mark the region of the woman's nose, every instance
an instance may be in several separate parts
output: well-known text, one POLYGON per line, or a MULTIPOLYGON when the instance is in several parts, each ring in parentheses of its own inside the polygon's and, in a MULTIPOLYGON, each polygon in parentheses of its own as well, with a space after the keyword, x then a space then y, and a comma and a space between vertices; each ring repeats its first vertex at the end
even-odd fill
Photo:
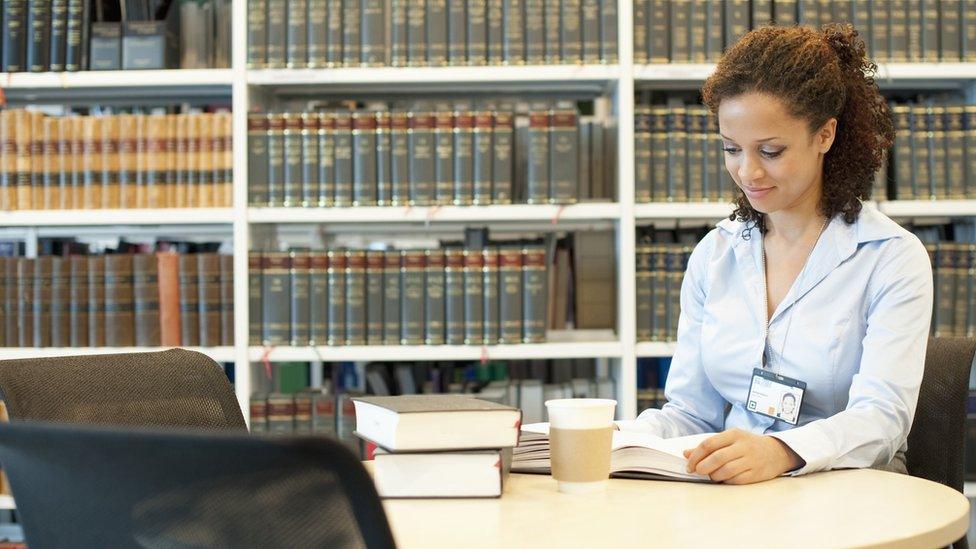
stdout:
POLYGON ((764 171, 759 164, 758 160, 751 155, 744 154, 738 168, 738 174, 740 181, 755 181, 759 179, 764 175, 764 171))

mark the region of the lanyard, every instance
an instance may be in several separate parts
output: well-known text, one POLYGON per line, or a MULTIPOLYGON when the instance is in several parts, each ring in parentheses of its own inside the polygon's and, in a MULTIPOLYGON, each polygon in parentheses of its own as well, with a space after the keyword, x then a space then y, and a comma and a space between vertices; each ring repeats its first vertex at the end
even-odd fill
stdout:
MULTIPOLYGON (((761 361, 763 369, 772 369, 772 361, 773 353, 769 352, 770 348, 769 336, 771 316, 769 312, 768 295, 768 290, 766 282, 766 257, 764 240, 760 242, 762 247, 763 301, 764 305, 763 310, 766 316, 766 321, 764 331, 764 341, 763 352, 761 361)), ((830 221, 828 217, 824 222, 813 245, 808 253, 800 272, 795 282, 795 286, 798 287, 802 281, 806 271, 809 260, 816 246, 830 221)), ((780 357, 782 357, 784 352, 790 329, 792 319, 798 300, 791 304, 787 318, 785 331, 780 351, 780 357)))

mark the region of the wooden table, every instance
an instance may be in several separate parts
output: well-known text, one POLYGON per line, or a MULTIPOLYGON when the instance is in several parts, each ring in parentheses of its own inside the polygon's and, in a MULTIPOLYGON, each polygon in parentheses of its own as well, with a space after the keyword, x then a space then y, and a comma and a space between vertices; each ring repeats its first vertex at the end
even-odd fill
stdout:
POLYGON ((869 470, 844 470, 776 480, 748 486, 736 486, 657 481, 611 479, 605 493, 585 495, 560 494, 550 476, 513 474, 501 499, 439 500, 385 500, 384 505, 399 548, 469 548, 490 547, 503 549, 553 547, 617 548, 622 547, 761 547, 805 548, 882 546, 891 547, 945 547, 964 535, 969 525, 969 502, 962 494, 933 482, 898 474, 869 470))

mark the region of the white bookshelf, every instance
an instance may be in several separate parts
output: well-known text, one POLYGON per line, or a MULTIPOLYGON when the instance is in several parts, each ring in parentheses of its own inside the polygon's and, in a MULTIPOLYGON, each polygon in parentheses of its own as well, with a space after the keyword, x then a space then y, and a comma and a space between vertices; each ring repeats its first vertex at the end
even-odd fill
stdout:
MULTIPOLYGON (((43 348, 23 347, 0 347, 0 360, 63 356, 130 353, 162 351, 170 347, 47 347, 43 348)), ((209 356, 218 362, 235 362, 234 346, 220 346, 218 347, 182 347, 186 349, 200 352, 209 356)))
MULTIPOLYGON (((731 213, 731 205, 721 202, 636 204, 634 200, 633 121, 635 87, 655 89, 694 89, 714 71, 715 64, 678 64, 634 65, 632 53, 632 3, 618 2, 619 62, 608 65, 417 67, 370 67, 281 70, 246 68, 246 2, 236 0, 233 4, 233 56, 231 69, 199 70, 0 74, 0 87, 26 98, 76 97, 141 98, 178 102, 182 96, 230 98, 233 107, 234 207, 224 209, 0 212, 0 227, 24 228, 35 233, 47 227, 62 229, 81 226, 80 231, 119 227, 119 232, 159 230, 160 235, 186 226, 208 234, 229 229, 233 236, 235 287, 235 346, 200 349, 219 361, 235 363, 235 388, 246 417, 251 389, 251 362, 263 359, 267 349, 248 345, 248 316, 247 257, 251 242, 251 227, 260 224, 336 224, 354 230, 357 225, 397 229, 408 224, 489 223, 502 228, 528 223, 541 229, 564 222, 596 222, 616 227, 618 333, 611 337, 582 333, 583 341, 551 338, 547 343, 483 346, 376 346, 272 348, 268 356, 271 360, 326 361, 476 360, 587 357, 610 359, 610 372, 616 381, 619 415, 629 419, 636 414, 636 363, 638 357, 668 357, 674 352, 674 342, 636 343, 635 226, 640 222, 692 222, 697 224, 717 221, 731 213), (282 92, 291 97, 320 94, 392 93, 418 91, 465 93, 470 90, 586 91, 609 95, 618 124, 618 202, 567 205, 492 205, 484 206, 319 208, 252 208, 247 203, 247 114, 252 106, 250 99, 282 92)), ((964 87, 973 99, 976 63, 906 64, 879 64, 878 80, 881 85, 921 85, 937 87, 964 87)), ((878 206, 889 215, 900 218, 976 216, 976 201, 923 201, 884 201, 878 206)), ((24 349, 0 349, 0 358, 122 352, 156 349, 24 349)))

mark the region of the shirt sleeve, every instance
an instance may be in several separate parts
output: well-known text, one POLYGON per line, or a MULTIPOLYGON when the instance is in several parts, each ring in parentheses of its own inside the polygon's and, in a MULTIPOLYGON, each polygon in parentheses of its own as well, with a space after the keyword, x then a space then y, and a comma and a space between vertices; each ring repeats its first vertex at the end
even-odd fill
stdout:
POLYGON ((704 371, 700 353, 702 319, 707 285, 708 264, 714 250, 717 230, 713 231, 697 245, 690 257, 680 292, 681 311, 679 317, 676 346, 665 387, 665 395, 668 402, 660 409, 648 409, 643 411, 635 421, 617 422, 621 429, 642 431, 667 438, 722 430, 726 402, 712 385, 704 371))
POLYGON ((796 475, 838 468, 862 468, 888 463, 906 441, 913 419, 923 372, 933 301, 933 284, 930 260, 923 245, 912 235, 888 241, 882 249, 885 253, 868 288, 867 329, 863 340, 860 367, 851 382, 846 409, 834 415, 793 429, 771 434, 785 443, 805 461, 805 465, 790 474, 796 475))

